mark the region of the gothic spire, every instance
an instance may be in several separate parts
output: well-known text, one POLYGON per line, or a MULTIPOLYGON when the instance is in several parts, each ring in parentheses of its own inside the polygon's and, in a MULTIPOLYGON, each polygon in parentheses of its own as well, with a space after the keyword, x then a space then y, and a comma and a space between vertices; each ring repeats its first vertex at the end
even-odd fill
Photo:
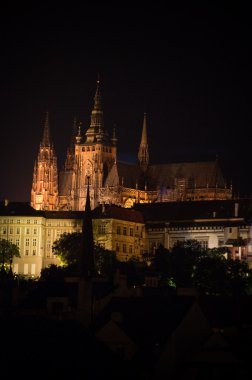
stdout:
POLYGON ((91 113, 91 119, 90 126, 86 132, 87 142, 94 142, 97 140, 101 141, 105 138, 106 139, 107 138, 107 134, 104 129, 103 116, 101 97, 100 82, 100 80, 98 76, 96 90, 94 98, 94 104, 93 109, 91 113))
POLYGON ((89 176, 88 178, 88 184, 87 189, 86 202, 84 214, 82 232, 82 241, 81 264, 81 276, 87 279, 90 279, 94 273, 94 244, 93 235, 92 218, 90 201, 89 186, 89 176))
POLYGON ((74 165, 75 145, 77 132, 77 123, 76 118, 75 116, 73 123, 72 133, 69 146, 67 149, 67 151, 64 168, 66 169, 64 170, 72 170, 74 166, 74 165))
POLYGON ((51 145, 50 141, 50 137, 49 120, 49 113, 47 110, 44 117, 43 126, 43 136, 41 144, 43 146, 49 146, 51 145))
POLYGON ((149 163, 149 154, 148 150, 147 133, 147 128, 146 113, 144 113, 144 118, 143 123, 141 140, 138 153, 138 158, 140 166, 144 172, 146 171, 149 163))

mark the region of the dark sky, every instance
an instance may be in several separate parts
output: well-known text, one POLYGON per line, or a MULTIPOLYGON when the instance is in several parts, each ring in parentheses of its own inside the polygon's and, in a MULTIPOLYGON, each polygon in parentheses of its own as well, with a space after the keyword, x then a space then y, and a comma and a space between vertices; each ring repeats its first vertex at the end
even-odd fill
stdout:
POLYGON ((40 3, 33 6, 6 6, 1 11, 0 27, 1 35, 1 95, 0 199, 6 199, 29 202, 34 162, 37 156, 42 134, 41 123, 45 110, 49 111, 52 138, 61 168, 70 137, 74 117, 82 121, 85 130, 89 125, 98 71, 101 79, 105 127, 109 132, 116 124, 119 158, 136 159, 141 133, 143 114, 147 111, 150 160, 154 163, 214 159, 217 155, 229 185, 232 181, 235 191, 241 195, 251 195, 251 102, 252 80, 251 49, 251 25, 249 7, 242 2, 225 5, 204 1, 202 5, 189 2, 170 6, 169 2, 155 2, 137 6, 128 3, 124 6, 108 5, 104 2, 79 5, 57 6, 40 3))

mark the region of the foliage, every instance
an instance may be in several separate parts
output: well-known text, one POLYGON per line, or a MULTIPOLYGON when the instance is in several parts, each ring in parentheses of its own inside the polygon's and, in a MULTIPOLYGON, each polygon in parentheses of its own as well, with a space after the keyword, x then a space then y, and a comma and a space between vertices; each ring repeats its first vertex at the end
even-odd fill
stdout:
POLYGON ((170 252, 168 258, 169 278, 173 279, 177 287, 189 287, 194 285, 193 279, 195 267, 197 262, 199 258, 203 253, 201 246, 198 241, 194 240, 187 240, 183 241, 178 241, 174 246, 170 252))
POLYGON ((198 261, 195 267, 193 280, 194 286, 198 287, 204 294, 213 295, 217 295, 224 294, 228 293, 228 285, 227 268, 226 261, 225 257, 218 254, 211 253, 202 256, 198 261))
POLYGON ((228 258, 226 248, 222 247, 204 250, 196 240, 187 240, 185 241, 180 241, 170 250, 165 249, 161 244, 158 248, 152 262, 152 266, 159 275, 161 283, 168 286, 185 287, 196 287, 201 290, 203 294, 214 295, 230 295, 238 297, 249 292, 249 289, 252 289, 252 272, 249 268, 246 262, 238 260, 233 260, 228 258))
POLYGON ((52 250, 54 254, 55 255, 61 260, 64 265, 74 265, 78 263, 80 259, 81 247, 81 233, 77 232, 72 232, 74 233, 66 233, 62 234, 60 238, 53 243, 52 250))
POLYGON ((56 264, 52 264, 45 268, 44 268, 41 270, 40 281, 57 281, 63 282, 66 274, 66 267, 60 266, 54 265, 56 264))
POLYGON ((20 257, 19 247, 16 245, 5 239, 0 239, 0 258, 1 264, 9 264, 13 257, 20 257))
MULTIPOLYGON (((52 249, 54 254, 60 259, 63 264, 68 267, 69 272, 71 268, 72 273, 76 272, 81 256, 81 242, 82 234, 78 232, 71 233, 66 233, 61 236, 58 240, 54 242, 52 249)), ((117 261, 115 252, 106 249, 98 245, 94 245, 94 254, 95 268, 97 273, 101 275, 110 276, 114 273, 116 266, 117 261)))

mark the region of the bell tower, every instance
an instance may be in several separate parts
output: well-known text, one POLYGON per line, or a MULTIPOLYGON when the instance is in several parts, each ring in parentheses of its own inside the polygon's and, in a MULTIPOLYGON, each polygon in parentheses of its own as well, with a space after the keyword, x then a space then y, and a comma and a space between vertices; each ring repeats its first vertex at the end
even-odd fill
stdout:
POLYGON ((86 202, 87 186, 89 180, 89 188, 90 204, 92 209, 98 205, 100 201, 100 189, 103 187, 109 172, 116 160, 117 152, 116 142, 117 140, 114 136, 110 139, 108 132, 105 130, 104 125, 101 94, 100 81, 98 78, 94 100, 94 105, 91 114, 91 118, 90 125, 83 136, 79 134, 76 139, 75 150, 75 161, 73 179, 73 210, 84 210, 86 202))
POLYGON ((53 144, 52 144, 50 136, 49 121, 49 115, 46 111, 43 123, 43 135, 42 140, 40 144, 38 156, 35 162, 34 166, 33 179, 31 193, 31 201, 30 203, 33 208, 37 210, 56 210, 58 207, 58 183, 57 160, 53 144))

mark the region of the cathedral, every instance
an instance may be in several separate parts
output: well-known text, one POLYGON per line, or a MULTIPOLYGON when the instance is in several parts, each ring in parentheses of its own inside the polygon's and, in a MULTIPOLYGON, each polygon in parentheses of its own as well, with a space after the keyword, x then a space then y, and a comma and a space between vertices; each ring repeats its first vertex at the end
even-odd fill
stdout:
POLYGON ((120 162, 117 158, 117 140, 114 129, 111 137, 104 126, 100 80, 97 80, 96 90, 89 128, 83 133, 81 126, 74 122, 71 142, 67 150, 64 166, 60 171, 58 167, 57 160, 53 143, 50 136, 49 117, 48 111, 45 115, 43 122, 43 134, 34 168, 30 204, 35 210, 81 211, 85 209, 87 190, 89 182, 89 189, 91 208, 95 208, 100 204, 112 204, 127 208, 131 207, 136 203, 142 203, 208 200, 224 200, 232 198, 232 188, 228 188, 217 160, 210 161, 157 164, 152 164, 149 155, 147 132, 147 115, 143 114, 143 124, 140 128, 141 138, 138 150, 138 163, 120 162))

